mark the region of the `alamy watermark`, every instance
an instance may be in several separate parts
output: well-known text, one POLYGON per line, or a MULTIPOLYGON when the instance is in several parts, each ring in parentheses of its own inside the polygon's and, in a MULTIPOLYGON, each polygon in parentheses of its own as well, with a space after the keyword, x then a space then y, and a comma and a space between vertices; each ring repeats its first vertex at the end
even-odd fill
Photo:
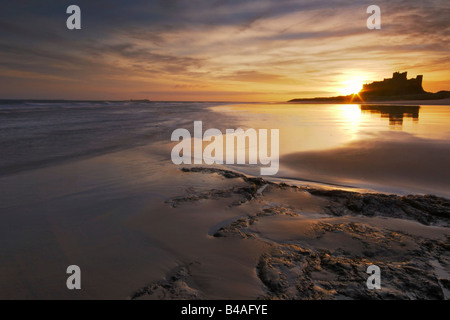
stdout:
POLYGON ((224 134, 218 129, 213 128, 206 130, 203 134, 203 125, 202 121, 195 121, 193 136, 188 130, 183 128, 177 129, 172 133, 171 141, 180 142, 173 147, 171 154, 172 162, 177 165, 184 164, 205 164, 210 165, 217 164, 260 165, 260 175, 275 175, 279 169, 279 129, 248 129, 244 131, 243 129, 226 129, 224 134))
POLYGON ((367 20, 366 24, 368 29, 370 30, 381 29, 381 8, 377 5, 371 5, 366 9, 367 14, 371 14, 371 15, 367 20))
POLYGON ((370 265, 367 269, 366 273, 370 274, 370 275, 366 282, 367 287, 370 291, 375 289, 380 290, 381 288, 381 269, 376 265, 370 265))
POLYGON ((67 267, 66 273, 71 275, 67 278, 66 285, 69 290, 80 290, 81 288, 81 270, 79 266, 75 265, 70 265, 72 266, 67 267))
MULTIPOLYGON (((77 5, 71 5, 66 9, 66 13, 71 15, 67 18, 66 25, 69 30, 81 30, 81 8, 77 5)), ((381 29, 381 8, 377 5, 371 5, 367 8, 366 13, 371 15, 367 20, 366 24, 368 29, 371 30, 381 29)))
POLYGON ((81 29, 81 10, 79 6, 75 5, 71 5, 67 8, 66 13, 68 14, 72 14, 67 18, 66 25, 69 30, 71 30, 77 29, 77 30, 81 29))

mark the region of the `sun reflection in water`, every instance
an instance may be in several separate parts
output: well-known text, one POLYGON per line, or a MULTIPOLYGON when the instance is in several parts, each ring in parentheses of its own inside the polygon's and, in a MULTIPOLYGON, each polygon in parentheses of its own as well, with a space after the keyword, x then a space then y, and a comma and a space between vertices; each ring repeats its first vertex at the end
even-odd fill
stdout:
POLYGON ((343 124, 346 126, 344 130, 348 132, 351 136, 351 140, 356 139, 358 134, 361 120, 362 113, 359 105, 349 104, 339 106, 339 110, 341 114, 343 124))

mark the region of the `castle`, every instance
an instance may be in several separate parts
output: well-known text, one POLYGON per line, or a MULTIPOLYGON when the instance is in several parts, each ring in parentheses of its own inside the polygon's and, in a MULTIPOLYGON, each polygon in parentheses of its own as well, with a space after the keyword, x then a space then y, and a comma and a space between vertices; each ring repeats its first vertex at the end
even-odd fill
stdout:
POLYGON ((426 92, 423 89, 422 84, 423 76, 419 75, 413 79, 407 79, 407 72, 399 73, 401 72, 394 72, 392 78, 386 78, 382 81, 378 81, 368 84, 364 84, 361 92, 365 97, 396 96, 416 94, 422 94, 426 92))
POLYGON ((416 100, 431 100, 450 99, 450 91, 441 90, 441 91, 434 93, 424 91, 422 86, 423 76, 419 75, 415 78, 411 79, 407 79, 407 72, 394 72, 392 78, 386 78, 382 81, 377 81, 363 85, 363 89, 357 94, 353 94, 345 96, 327 97, 307 98, 293 99, 288 102, 295 102, 293 103, 312 102, 310 101, 325 103, 329 102, 350 103, 377 101, 393 101, 416 100))

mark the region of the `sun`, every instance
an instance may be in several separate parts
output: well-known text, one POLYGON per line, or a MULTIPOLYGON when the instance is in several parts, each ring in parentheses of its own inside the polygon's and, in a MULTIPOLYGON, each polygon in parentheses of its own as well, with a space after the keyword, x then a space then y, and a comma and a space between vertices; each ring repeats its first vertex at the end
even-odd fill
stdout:
POLYGON ((340 93, 344 95, 348 95, 355 94, 359 93, 362 90, 363 86, 363 81, 359 78, 352 78, 343 81, 341 86, 340 93))

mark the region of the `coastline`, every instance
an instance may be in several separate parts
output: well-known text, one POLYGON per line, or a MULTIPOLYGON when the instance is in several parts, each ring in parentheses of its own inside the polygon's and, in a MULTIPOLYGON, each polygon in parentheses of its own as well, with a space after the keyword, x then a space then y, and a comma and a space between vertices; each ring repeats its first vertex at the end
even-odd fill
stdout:
POLYGON ((324 101, 314 100, 314 98, 310 100, 306 99, 304 100, 288 101, 284 103, 289 104, 347 104, 351 104, 374 105, 425 105, 450 105, 450 98, 443 99, 429 100, 382 100, 354 101, 354 102, 335 100, 324 101))

